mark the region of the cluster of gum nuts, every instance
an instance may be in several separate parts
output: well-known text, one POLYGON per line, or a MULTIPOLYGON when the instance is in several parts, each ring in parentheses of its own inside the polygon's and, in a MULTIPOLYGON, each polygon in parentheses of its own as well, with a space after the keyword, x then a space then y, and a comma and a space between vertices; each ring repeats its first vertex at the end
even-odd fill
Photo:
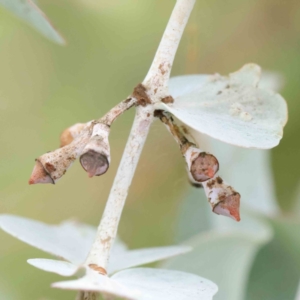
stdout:
MULTIPOLYGON (((74 125, 63 132, 61 136, 61 148, 47 153, 36 159, 36 163, 30 178, 29 184, 45 183, 54 183, 63 176, 75 160, 80 156, 80 163, 90 177, 103 175, 108 170, 110 162, 110 148, 108 139, 110 130, 110 126, 104 123, 97 121, 92 121, 84 124, 80 123, 74 125)), ((161 111, 156 111, 155 116, 161 120, 166 126, 180 147, 182 154, 186 161, 188 175, 191 182, 194 186, 203 187, 207 198, 211 206, 214 213, 230 217, 236 221, 240 221, 239 209, 240 203, 240 194, 218 176, 219 163, 215 156, 201 150, 187 139, 180 127, 176 125, 172 116, 168 113, 161 111)))

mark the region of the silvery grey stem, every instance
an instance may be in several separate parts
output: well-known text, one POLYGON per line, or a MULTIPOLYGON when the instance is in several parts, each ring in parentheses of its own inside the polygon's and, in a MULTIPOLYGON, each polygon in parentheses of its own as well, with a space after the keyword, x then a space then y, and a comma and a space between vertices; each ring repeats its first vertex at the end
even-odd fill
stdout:
MULTIPOLYGON (((116 175, 100 224, 98 228, 95 240, 85 263, 91 266, 96 267, 101 269, 103 274, 107 268, 111 248, 116 236, 119 222, 123 208, 142 149, 147 137, 153 118, 154 106, 152 105, 168 95, 168 82, 174 58, 183 32, 195 2, 195 0, 178 0, 175 6, 149 71, 142 84, 146 88, 146 92, 151 102, 145 106, 137 106, 135 117, 131 132, 124 151, 123 156, 116 175)), ((86 300, 92 300, 94 293, 88 293, 86 300)))
POLYGON ((140 106, 136 108, 136 115, 129 138, 126 145, 122 159, 113 184, 100 224, 98 228, 96 238, 86 261, 86 265, 96 265, 106 270, 109 258, 110 250, 116 236, 120 218, 128 192, 142 149, 148 134, 149 129, 153 119, 153 105, 149 105, 145 107, 140 106))
POLYGON ((150 98, 157 97, 159 102, 163 97, 168 96, 168 79, 169 79, 173 63, 182 35, 188 20, 191 12, 194 6, 195 0, 177 0, 177 1, 164 33, 162 39, 158 48, 151 66, 143 83, 143 84, 154 93, 150 93, 150 98))

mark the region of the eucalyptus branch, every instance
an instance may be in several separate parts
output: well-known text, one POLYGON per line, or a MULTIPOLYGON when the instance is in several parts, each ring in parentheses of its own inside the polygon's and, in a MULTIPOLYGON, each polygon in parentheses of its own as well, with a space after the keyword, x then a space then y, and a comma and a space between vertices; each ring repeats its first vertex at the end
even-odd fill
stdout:
MULTIPOLYGON (((117 234, 118 226, 124 205, 139 159, 140 155, 154 117, 154 104, 160 101, 167 103, 174 100, 168 93, 168 82, 174 58, 184 29, 194 4, 196 0, 178 0, 175 6, 151 66, 145 80, 134 88, 132 95, 117 105, 101 118, 84 124, 76 124, 64 131, 61 137, 61 148, 45 154, 38 158, 30 179, 30 184, 41 183, 54 183, 63 176, 76 158, 80 157, 81 164, 90 177, 104 174, 108 169, 110 162, 110 148, 108 139, 112 123, 124 112, 133 106, 136 106, 136 113, 132 128, 113 185, 99 226, 97 230, 96 237, 85 263, 87 267, 101 274, 106 276, 111 249, 117 234)), ((78 299, 92 300, 97 296, 94 292, 79 292, 78 299)), ((178 141, 181 146, 187 142, 178 130, 178 141)), ((172 130, 176 131, 177 127, 173 125, 172 130)))
POLYGON ((165 125, 179 146, 182 154, 186 161, 188 172, 189 178, 192 183, 198 185, 202 182, 214 177, 219 169, 219 164, 217 158, 213 155, 206 152, 200 149, 194 144, 188 140, 183 131, 176 123, 170 113, 161 111, 156 111, 155 116, 159 118, 165 125))
POLYGON ((184 30, 195 2, 195 0, 177 0, 171 16, 164 33, 151 66, 143 82, 143 84, 149 92, 150 98, 156 101, 160 101, 164 97, 168 96, 168 87, 167 85, 170 75, 175 55, 184 30))
POLYGON ((56 183, 78 157, 83 168, 90 177, 103 175, 109 168, 111 159, 110 152, 109 136, 112 124, 123 113, 135 105, 136 112, 131 131, 100 222, 97 230, 83 224, 68 222, 55 226, 15 216, 4 215, 0 216, 0 228, 27 243, 64 260, 40 259, 31 259, 27 262, 43 270, 65 276, 79 275, 78 279, 52 283, 52 287, 79 291, 76 300, 97 300, 100 292, 105 300, 112 300, 120 297, 126 299, 211 299, 217 291, 216 285, 196 275, 178 271, 162 270, 134 267, 160 260, 189 251, 188 247, 177 246, 130 250, 121 242, 116 243, 114 251, 110 251, 115 241, 122 212, 135 172, 140 156, 154 118, 158 117, 167 128, 179 146, 186 163, 187 171, 190 181, 198 186, 202 186, 214 213, 230 217, 239 222, 240 194, 218 176, 219 163, 216 157, 200 149, 197 144, 190 141, 192 130, 240 147, 268 149, 277 145, 282 137, 282 131, 287 119, 287 113, 285 101, 280 95, 262 87, 259 82, 261 71, 260 67, 254 64, 247 64, 237 71, 226 76, 216 74, 212 76, 201 75, 179 76, 169 80, 174 59, 183 32, 196 0, 177 0, 171 16, 151 66, 143 82, 137 85, 129 97, 118 104, 102 117, 84 124, 78 123, 65 130, 61 136, 61 148, 46 153, 37 158, 29 183, 56 183), (178 119, 183 126, 176 124, 178 119), (83 277, 81 269, 86 271, 83 277), (93 244, 91 240, 95 236, 93 244))
POLYGON ((82 133, 82 131, 94 124, 99 123, 107 125, 109 127, 111 127, 112 123, 122 114, 129 109, 135 105, 137 101, 136 99, 132 97, 128 97, 128 98, 124 100, 118 104, 114 107, 102 117, 97 120, 93 120, 86 123, 78 123, 68 128, 63 131, 60 137, 60 146, 62 147, 68 145, 82 133))
POLYGON ((113 184, 104 212, 100 225, 99 225, 96 238, 88 257, 86 261, 87 265, 95 266, 103 268, 103 273, 105 272, 109 258, 109 253, 116 235, 119 222, 122 211, 136 167, 151 124, 153 119, 153 106, 141 107, 137 107, 136 115, 129 138, 124 151, 122 159, 113 184))
POLYGON ((104 116, 97 120, 97 122, 105 124, 109 126, 111 126, 114 121, 123 113, 135 105, 137 101, 137 99, 133 97, 128 97, 128 98, 121 102, 113 108, 107 113, 104 116))
MULTIPOLYGON (((157 102, 168 95, 167 85, 170 74, 173 61, 184 29, 194 4, 196 0, 178 0, 172 14, 150 69, 143 83, 135 88, 133 95, 138 100, 138 104, 135 118, 128 141, 125 148, 122 159, 115 178, 100 224, 98 228, 95 241, 86 260, 86 265, 98 268, 104 273, 107 267, 109 259, 110 251, 117 233, 118 226, 122 211, 135 170, 152 122, 154 110, 153 103, 157 102), (140 102, 141 99, 145 101, 140 102)), ((88 299, 92 299, 92 292, 91 295, 88 299)))

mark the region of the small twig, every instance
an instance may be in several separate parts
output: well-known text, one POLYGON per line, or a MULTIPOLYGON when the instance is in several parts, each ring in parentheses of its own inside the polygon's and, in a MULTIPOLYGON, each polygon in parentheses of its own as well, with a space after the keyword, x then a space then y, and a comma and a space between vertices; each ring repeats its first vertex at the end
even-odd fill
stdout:
POLYGON ((188 141, 188 140, 182 132, 178 125, 175 123, 172 117, 169 113, 159 110, 160 111, 155 111, 155 116, 159 118, 166 126, 169 132, 171 133, 175 140, 178 144, 179 145, 182 152, 184 154, 187 148, 191 145, 193 145, 192 143, 188 141))
POLYGON ((167 128, 174 138, 179 145, 182 153, 186 161, 188 171, 188 175, 190 179, 193 183, 198 184, 211 178, 213 178, 219 169, 219 165, 218 161, 215 156, 204 151, 200 149, 194 144, 189 141, 184 134, 180 128, 175 122, 171 115, 167 112, 159 111, 155 111, 155 116, 160 118, 161 121, 165 124, 167 128))
POLYGON ((117 105, 113 108, 107 113, 104 116, 97 120, 97 122, 107 124, 105 125, 111 126, 114 121, 123 113, 135 105, 137 101, 134 97, 128 97, 128 98, 124 100, 117 105))

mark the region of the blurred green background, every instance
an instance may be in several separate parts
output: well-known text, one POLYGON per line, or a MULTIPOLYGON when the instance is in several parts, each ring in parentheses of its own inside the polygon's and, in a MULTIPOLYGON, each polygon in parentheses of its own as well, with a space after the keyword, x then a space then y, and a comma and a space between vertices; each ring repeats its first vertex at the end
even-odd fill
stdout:
MULTIPOLYGON (((72 217, 96 226, 99 222, 132 122, 134 111, 129 111, 114 124, 110 138, 112 154, 112 164, 106 176, 89 179, 77 162, 56 185, 29 186, 27 182, 33 167, 35 158, 59 145, 59 135, 63 129, 75 123, 88 121, 101 116, 130 93, 135 85, 142 81, 149 67, 174 4, 175 0, 130 0, 126 1, 64 0, 40 0, 39 4, 68 42, 65 47, 54 44, 0 7, 0 120, 1 127, 0 198, 0 213, 11 213, 51 223, 56 223, 72 217)), ((285 86, 282 94, 289 105, 289 119, 282 142, 272 152, 272 165, 279 204, 286 215, 291 214, 299 181, 300 115, 300 2, 276 0, 208 1, 198 0, 186 29, 174 64, 173 75, 193 73, 216 73, 227 74, 238 69, 247 62, 254 62, 268 70, 281 72, 285 79, 285 86)), ((129 194, 120 225, 119 234, 131 248, 164 245, 174 242, 179 205, 185 192, 189 187, 186 181, 185 167, 176 145, 163 126, 156 121, 145 147, 129 194)), ((58 276, 44 273, 28 265, 25 259, 47 256, 0 231, 0 299, 74 299, 74 293, 50 289, 50 283, 58 280, 58 276)))

